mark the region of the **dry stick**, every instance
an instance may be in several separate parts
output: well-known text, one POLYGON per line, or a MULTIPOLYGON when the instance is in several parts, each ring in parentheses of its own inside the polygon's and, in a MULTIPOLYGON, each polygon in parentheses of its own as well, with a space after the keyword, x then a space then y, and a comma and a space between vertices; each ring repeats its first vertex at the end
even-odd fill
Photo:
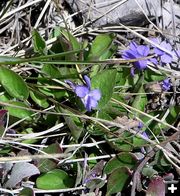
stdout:
POLYGON ((29 162, 33 160, 31 159, 50 159, 61 158, 65 158, 69 156, 70 156, 70 154, 58 153, 54 154, 49 154, 33 155, 18 156, 12 157, 0 157, 0 163, 11 162, 15 163, 16 162, 29 162))
MULTIPOLYGON (((95 122, 103 126, 102 122, 103 123, 114 126, 122 128, 124 128, 124 126, 118 123, 115 123, 107 120, 91 117, 84 115, 77 115, 64 113, 48 112, 41 111, 33 109, 17 106, 15 106, 11 104, 7 104, 3 102, 0 102, 0 105, 6 105, 12 107, 19 108, 27 110, 29 110, 42 113, 59 115, 70 116, 75 116, 81 118, 87 119, 95 122)), ((174 160, 176 162, 180 164, 180 160, 179 160, 170 153, 165 149, 161 146, 155 142, 145 137, 141 134, 140 134, 135 131, 131 129, 128 130, 128 131, 133 134, 138 136, 151 144, 161 150, 174 160)), ((150 118, 167 126, 174 129, 174 130, 178 131, 180 130, 176 128, 171 125, 160 120, 154 117, 129 106, 123 103, 116 100, 115 100, 117 104, 117 102, 122 105, 138 112, 144 115, 149 117, 150 118)), ((180 169, 178 168, 180 167, 176 166, 177 169, 180 169)), ((112 100, 114 100, 113 98, 112 100)))
MULTIPOLYGON (((86 187, 82 186, 78 186, 80 187, 72 188, 63 189, 49 190, 45 190, 34 188, 33 187, 33 192, 38 194, 39 193, 47 193, 45 194, 50 193, 60 193, 69 192, 78 191, 86 189, 86 187)), ((0 188, 0 191, 7 192, 13 194, 17 194, 23 189, 18 189, 10 191, 9 190, 0 188)))
POLYGON ((5 14, 4 15, 1 19, 0 17, 0 22, 1 22, 8 17, 16 13, 17 12, 18 12, 34 4, 41 2, 43 0, 35 0, 33 1, 32 1, 21 6, 17 8, 16 8, 13 10, 5 14))
MULTIPOLYGON (((124 126, 118 123, 117 123, 102 119, 91 117, 84 115, 73 114, 61 113, 53 112, 49 112, 33 109, 20 106, 17 106, 9 103, 1 102, 0 101, 0 105, 5 106, 13 107, 14 108, 18 108, 26 110, 30 110, 30 111, 42 113, 47 114, 61 115, 68 116, 75 116, 77 117, 86 119, 94 121, 98 123, 100 122, 114 126, 121 127, 119 128, 124 128, 124 126)), ((174 130, 178 131, 180 130, 171 125, 157 118, 143 112, 138 110, 139 109, 134 108, 123 103, 114 99, 111 99, 117 103, 123 105, 126 107, 136 111, 148 117, 169 127, 170 128, 174 129, 174 130)), ((145 140, 153 145, 156 145, 156 143, 147 138, 140 134, 139 135, 133 130, 129 130, 131 133, 136 134, 141 137, 141 138, 145 140)), ((161 147, 160 148, 161 150, 161 147)))
MULTIPOLYGON (((176 135, 177 134, 179 134, 180 132, 180 130, 179 129, 174 127, 175 126, 170 125, 167 123, 166 123, 159 119, 143 112, 139 110, 128 105, 114 99, 112 99, 114 102, 124 106, 126 109, 126 107, 137 112, 142 114, 154 120, 156 120, 156 121, 161 123, 177 131, 176 135)), ((163 145, 161 144, 157 144, 154 142, 150 140, 151 145, 153 142, 154 144, 154 145, 160 149, 161 151, 162 149, 162 152, 170 157, 171 157, 171 160, 172 158, 175 162, 180 164, 180 160, 178 159, 173 155, 161 146, 163 145)), ((170 163, 175 166, 179 171, 180 169, 180 167, 174 164, 174 162, 169 159, 170 163)))
POLYGON ((175 19, 174 6, 173 8, 174 3, 173 0, 170 0, 171 7, 172 19, 173 35, 173 39, 175 39, 176 34, 176 30, 175 19))
POLYGON ((35 30, 37 28, 41 20, 47 9, 51 2, 51 0, 48 0, 45 5, 38 18, 34 26, 35 30))
MULTIPOLYGON (((1 55, 3 55, 19 46, 19 44, 16 44, 8 48, 1 53, 1 55)), ((54 43, 57 39, 55 36, 54 38, 48 39, 46 42, 47 47, 50 48, 52 43, 54 43)), ((27 50, 29 50, 33 48, 31 47, 26 50, 22 50, 18 51, 17 55, 15 56, 23 56, 27 50)), ((73 14, 70 14, 72 15, 66 17, 65 20, 69 20, 67 19, 71 18, 79 13, 81 13, 81 11, 80 11, 78 12, 77 12, 73 14)), ((21 43, 24 43, 30 40, 32 36, 30 36, 21 41, 21 43)), ((45 34, 43 30, 41 34, 41 35, 45 34)), ((62 20, 58 23, 62 23, 64 21, 62 20)))
POLYGON ((123 105, 125 107, 135 111, 139 113, 144 115, 145 116, 149 117, 151 119, 156 121, 169 127, 170 128, 171 128, 177 131, 180 131, 179 129, 161 120, 155 117, 145 113, 146 112, 143 112, 137 109, 122 102, 112 98, 111 100, 118 104, 123 105))
MULTIPOLYGON (((28 117, 24 117, 26 118, 21 119, 10 125, 7 129, 11 129, 16 126, 20 123, 26 120, 28 117)), ((49 110, 54 109, 55 106, 50 106, 50 107, 43 110, 45 112, 49 110)), ((30 116, 32 117, 36 115, 40 113, 38 112, 35 113, 30 116)), ((24 135, 24 134, 23 133, 23 135, 24 135)))
MULTIPOLYGON (((11 144, 15 146, 16 145, 26 147, 34 150, 45 155, 49 155, 49 154, 41 150, 37 149, 31 145, 23 143, 16 142, 9 140, 0 140, 0 144, 11 144)), ((54 160, 59 162, 60 160, 52 156, 51 155, 51 159, 55 159, 54 160)), ((14 158, 16 158, 15 156, 14 158)))
MULTIPOLYGON (((159 44, 155 43, 142 35, 138 33, 130 28, 126 26, 121 23, 118 23, 127 30, 139 37, 145 41, 155 46, 165 52, 171 55, 172 56, 174 56, 174 54, 170 51, 160 46, 159 44)), ((101 14, 103 15, 97 19, 93 20, 95 21, 101 18, 105 15, 112 11, 120 5, 126 1, 123 1, 119 3, 105 13, 101 14)), ((100 11, 95 8, 94 8, 97 12, 101 13, 100 11)), ((108 16, 108 18, 112 19, 112 18, 108 16)), ((86 25, 87 25, 90 23, 88 22, 86 25)), ((81 29, 81 26, 80 27, 81 29)))
MULTIPOLYGON (((85 24, 78 26, 80 27, 76 28, 76 31, 74 33, 79 29, 79 30, 83 28, 83 27, 88 25, 91 24, 97 20, 98 20, 106 15, 118 7, 125 2, 129 0, 122 0, 119 2, 114 6, 110 9, 104 13, 100 12, 96 7, 92 6, 90 7, 92 8, 97 12, 103 15, 101 15, 101 16, 97 18, 92 21, 88 22, 84 25, 85 24)), ((108 19, 109 17, 112 21, 113 19, 112 18, 108 16, 108 19)))
POLYGON ((135 0, 136 4, 138 5, 140 9, 143 13, 146 18, 150 24, 152 24, 162 35, 162 31, 150 20, 149 19, 147 15, 143 9, 142 7, 137 0, 135 0))

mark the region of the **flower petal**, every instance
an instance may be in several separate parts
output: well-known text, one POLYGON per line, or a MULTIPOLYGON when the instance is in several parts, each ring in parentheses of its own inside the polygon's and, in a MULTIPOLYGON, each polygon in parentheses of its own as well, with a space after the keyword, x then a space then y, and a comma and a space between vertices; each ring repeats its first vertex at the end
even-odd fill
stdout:
POLYGON ((156 65, 158 64, 158 62, 156 58, 152 58, 147 60, 148 63, 152 63, 156 65))
POLYGON ((65 80, 65 84, 66 83, 73 89, 75 89, 75 84, 69 80, 65 80))
POLYGON ((167 41, 163 41, 163 43, 162 41, 160 45, 161 47, 167 49, 170 53, 172 50, 172 45, 171 44, 166 42, 167 41))
POLYGON ((131 67, 130 72, 131 76, 134 77, 135 75, 135 68, 133 67, 131 67))
POLYGON ((129 46, 130 50, 135 51, 136 51, 136 50, 138 46, 136 43, 132 41, 129 46))
POLYGON ((171 63, 173 59, 172 56, 166 53, 164 53, 161 57, 161 61, 164 63, 171 63))
POLYGON ((91 83, 90 78, 86 75, 85 74, 84 79, 88 88, 90 89, 91 87, 91 83))
POLYGON ((93 99, 98 101, 98 99, 99 101, 101 97, 101 93, 99 89, 93 89, 95 90, 91 90, 89 93, 89 97, 90 95, 93 99))
POLYGON ((147 60, 142 60, 134 63, 135 67, 139 70, 143 70, 146 69, 147 65, 147 60))
POLYGON ((132 59, 136 59, 137 58, 137 54, 135 50, 135 52, 131 50, 127 50, 123 52, 122 57, 122 58, 127 60, 132 59))
POLYGON ((170 78, 168 78, 162 81, 162 88, 165 92, 166 91, 170 90, 171 86, 170 82, 170 78))
POLYGON ((158 48, 154 48, 154 52, 156 55, 160 55, 160 56, 164 54, 164 53, 166 53, 158 48))
POLYGON ((91 108, 95 108, 98 104, 97 100, 93 99, 93 97, 89 96, 88 96, 86 101, 85 106, 88 112, 89 110, 89 112, 93 109, 91 108))
POLYGON ((83 85, 77 85, 75 88, 75 92, 78 97, 82 98, 86 96, 89 92, 89 91, 88 87, 87 87, 83 85))
POLYGON ((149 47, 144 45, 141 45, 137 47, 138 54, 139 53, 142 57, 146 57, 149 53, 150 52, 150 48, 149 47))

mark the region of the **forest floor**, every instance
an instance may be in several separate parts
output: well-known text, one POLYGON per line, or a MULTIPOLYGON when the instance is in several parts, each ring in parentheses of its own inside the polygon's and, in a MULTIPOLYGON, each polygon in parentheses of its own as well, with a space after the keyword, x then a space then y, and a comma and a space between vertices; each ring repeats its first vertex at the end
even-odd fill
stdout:
MULTIPOLYGON (((0 135, 0 195, 18 195, 22 196, 45 195, 84 195, 88 196, 123 195, 134 195, 162 196, 179 192, 180 158, 180 68, 179 64, 180 56, 180 46, 179 35, 180 17, 177 12, 180 8, 178 1, 168 1, 169 11, 166 6, 167 15, 151 17, 145 14, 146 22, 139 25, 129 25, 116 22, 97 27, 98 23, 86 21, 81 10, 77 12, 72 8, 62 1, 50 0, 3 0, 0 4, 0 135), (168 22, 168 26, 162 26, 168 22)), ((91 19, 91 10, 87 10, 91 19)))

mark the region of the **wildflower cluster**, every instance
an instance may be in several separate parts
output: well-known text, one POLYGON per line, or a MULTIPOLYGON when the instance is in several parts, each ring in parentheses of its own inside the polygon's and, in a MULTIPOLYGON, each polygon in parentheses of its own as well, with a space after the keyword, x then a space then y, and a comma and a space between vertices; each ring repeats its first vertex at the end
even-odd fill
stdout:
MULTIPOLYGON (((156 65, 159 63, 161 65, 172 63, 173 59, 173 57, 180 57, 180 50, 174 50, 171 44, 165 41, 160 41, 159 39, 155 38, 154 38, 150 40, 157 45, 157 44, 161 47, 157 47, 153 45, 152 44, 151 48, 147 45, 139 45, 133 41, 129 44, 129 48, 128 49, 123 51, 122 54, 122 58, 126 60, 137 59, 141 59, 134 62, 133 61, 133 66, 131 69, 131 75, 134 76, 135 74, 135 70, 137 70, 141 71, 147 68, 148 63, 152 63, 156 65), (161 49, 164 49, 169 52, 168 53, 163 50, 161 49)), ((170 78, 166 78, 166 79, 162 81, 161 86, 163 91, 166 91, 170 90, 171 85, 170 82, 170 78)))
POLYGON ((150 63, 157 65, 159 61, 159 63, 162 64, 172 63, 174 55, 175 56, 180 56, 180 50, 175 50, 173 49, 171 44, 165 41, 162 41, 162 42, 158 39, 156 38, 154 38, 150 40, 161 47, 159 48, 162 48, 169 52, 169 53, 166 52, 153 45, 152 46, 152 50, 149 49, 151 48, 147 45, 139 45, 133 41, 129 44, 129 49, 123 51, 122 54, 122 58, 127 60, 134 59, 141 59, 143 60, 138 60, 132 64, 135 66, 131 68, 131 73, 133 77, 134 75, 134 70, 136 69, 140 71, 141 71, 147 68, 147 64, 150 63), (148 57, 151 55, 153 55, 153 57, 148 57))

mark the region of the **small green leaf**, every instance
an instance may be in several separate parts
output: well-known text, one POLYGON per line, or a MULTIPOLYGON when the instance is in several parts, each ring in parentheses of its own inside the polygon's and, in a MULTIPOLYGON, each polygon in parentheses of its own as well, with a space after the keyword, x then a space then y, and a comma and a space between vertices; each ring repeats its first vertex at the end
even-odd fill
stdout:
POLYGON ((91 192, 98 188, 98 189, 103 187, 106 183, 106 181, 105 180, 100 178, 95 178, 97 179, 92 179, 91 181, 86 184, 86 187, 91 190, 91 192))
POLYGON ((44 108, 47 108, 49 105, 49 103, 48 103, 46 98, 45 98, 39 94, 35 92, 30 91, 30 95, 33 101, 40 106, 44 108))
POLYGON ((74 180, 64 171, 59 169, 55 169, 51 171, 50 171, 45 174, 42 175, 37 178, 36 183, 37 188, 46 190, 61 189, 71 188, 73 186, 74 180))
POLYGON ((96 37, 92 44, 89 54, 87 59, 90 60, 96 60, 100 59, 101 56, 106 55, 103 57, 106 57, 108 55, 107 52, 110 48, 112 45, 113 39, 114 41, 115 35, 112 33, 108 34, 101 34, 97 36, 96 37))
MULTIPOLYGON (((133 102, 132 107, 133 107, 140 110, 140 111, 144 111, 145 109, 145 108, 147 101, 147 97, 144 90, 143 86, 142 85, 139 89, 138 93, 140 94, 136 96, 133 102)), ((136 114, 139 115, 139 113, 136 114)))
POLYGON ((92 85, 92 89, 99 89, 101 92, 101 96, 102 96, 99 102, 98 107, 101 108, 106 105, 111 98, 113 93, 113 89, 115 84, 116 76, 116 70, 112 70, 108 69, 110 70, 105 70, 99 73, 93 77, 91 81, 92 85))
POLYGON ((23 79, 18 74, 11 70, 6 68, 7 67, 1 66, 0 67, 0 82, 9 95, 10 95, 15 98, 21 99, 22 100, 27 99, 29 95, 29 91, 27 86, 23 79))
POLYGON ((122 168, 115 169, 111 174, 108 179, 107 186, 107 192, 106 196, 112 195, 112 194, 116 193, 121 192, 127 183, 129 182, 131 174, 130 173, 129 169, 126 167, 120 167, 122 168))
POLYGON ((24 188, 19 192, 19 196, 34 196, 35 194, 33 190, 34 189, 28 188, 30 187, 26 187, 24 188))
POLYGON ((5 106, 4 109, 8 110, 9 114, 12 116, 22 119, 22 118, 26 118, 26 120, 30 120, 32 119, 31 114, 32 116, 33 112, 29 110, 29 108, 25 103, 21 102, 12 101, 7 104, 11 104, 11 106, 5 106), (17 106, 22 107, 27 109, 24 109, 16 107, 17 106))
POLYGON ((42 69, 42 72, 45 73, 52 78, 60 78, 61 74, 59 69, 55 66, 51 64, 45 64, 42 69))
POLYGON ((36 29, 34 29, 32 33, 33 42, 34 50, 34 51, 43 55, 46 55, 47 53, 46 43, 45 41, 36 29))
MULTIPOLYGON (((109 143, 113 149, 114 147, 114 149, 119 151, 123 151, 127 152, 132 151, 133 147, 132 141, 132 137, 128 132, 124 132, 123 135, 121 132, 121 137, 113 141, 109 141, 109 143)), ((108 138, 110 137, 105 137, 106 139, 110 139, 112 137, 108 138)))
POLYGON ((76 175, 77 173, 75 183, 75 187, 77 187, 80 183, 81 185, 81 183, 83 176, 83 169, 81 165, 79 165, 81 164, 77 162, 77 167, 76 165, 77 168, 76 175))
MULTIPOLYGON (((32 138, 24 140, 23 139, 22 143, 29 144, 33 144, 37 142, 39 140, 32 138)), ((26 135, 24 134, 30 134, 34 133, 32 128, 29 128, 25 129, 23 132, 22 130, 22 134, 26 135)))
POLYGON ((148 82, 160 81, 166 78, 165 77, 165 76, 160 73, 159 74, 149 69, 148 68, 145 72, 145 80, 148 82))
MULTIPOLYGON (((47 172, 51 170, 56 168, 57 167, 57 163, 55 161, 48 159, 41 159, 38 164, 39 166, 39 170, 42 172, 47 172)), ((60 146, 58 143, 54 143, 48 146, 48 147, 43 149, 43 151, 47 153, 47 154, 51 154, 62 153, 62 149, 61 151, 60 146)))
MULTIPOLYGON (((81 120, 79 120, 81 119, 75 116, 64 116, 64 118, 70 130, 72 135, 75 140, 78 140, 81 135, 81 134, 83 130, 83 124, 81 120)), ((65 109, 62 109, 61 107, 61 112, 69 114, 73 114, 73 113, 65 109)))
POLYGON ((79 50, 81 47, 80 43, 79 43, 75 37, 68 31, 67 31, 62 28, 61 27, 61 31, 65 38, 71 43, 72 47, 72 49, 77 50, 79 50))
POLYGON ((110 174, 114 170, 121 167, 125 166, 129 168, 130 169, 134 168, 136 166, 137 162, 136 156, 131 153, 127 152, 121 152, 123 153, 119 153, 116 157, 114 157, 110 160, 109 160, 104 169, 104 171, 106 174, 110 174))
POLYGON ((133 146, 136 147, 141 147, 146 144, 148 144, 146 143, 148 142, 143 139, 135 135, 133 138, 133 146))
POLYGON ((144 167, 142 171, 142 174, 146 177, 151 178, 156 175, 158 174, 158 172, 152 168, 150 167, 144 167))

